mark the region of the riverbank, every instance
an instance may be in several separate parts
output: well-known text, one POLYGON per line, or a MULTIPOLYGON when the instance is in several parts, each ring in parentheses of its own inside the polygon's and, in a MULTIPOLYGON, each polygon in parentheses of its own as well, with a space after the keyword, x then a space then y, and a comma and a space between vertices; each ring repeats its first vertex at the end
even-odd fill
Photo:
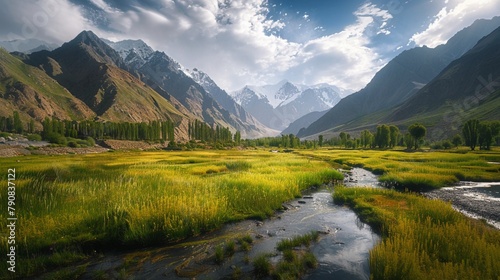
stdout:
POLYGON ((446 202, 450 202, 455 209, 463 214, 475 219, 483 219, 496 228, 500 230, 500 182, 492 183, 462 182, 456 186, 443 188, 424 193, 422 194, 425 196, 432 199, 439 199, 446 202))
POLYGON ((340 187, 335 189, 334 196, 335 203, 348 206, 356 212, 362 220, 369 224, 382 235, 382 242, 376 246, 370 253, 370 260, 371 278, 376 279, 399 279, 403 277, 407 279, 496 279, 500 273, 500 268, 497 264, 500 251, 500 232, 480 221, 474 220, 464 216, 456 211, 448 204, 439 200, 430 200, 417 194, 403 193, 392 190, 369 188, 354 188, 340 187))

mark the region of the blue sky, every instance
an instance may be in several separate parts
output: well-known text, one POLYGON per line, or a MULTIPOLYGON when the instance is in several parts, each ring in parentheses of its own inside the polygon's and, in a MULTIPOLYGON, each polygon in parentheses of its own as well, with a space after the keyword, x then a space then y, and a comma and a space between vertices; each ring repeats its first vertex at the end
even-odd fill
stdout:
POLYGON ((434 47, 445 42, 457 32, 480 18, 489 18, 500 15, 500 0, 352 0, 348 1, 326 0, 35 0, 31 1, 4 1, 0 16, 0 40, 35 38, 60 44, 73 38, 82 30, 92 30, 101 37, 113 40, 132 39, 142 39, 155 49, 163 51, 187 68, 198 68, 208 73, 220 86, 229 91, 241 88, 247 84, 257 85, 275 83, 283 79, 304 84, 328 83, 347 89, 358 90, 365 86, 377 71, 390 60, 405 49, 424 45, 434 47))

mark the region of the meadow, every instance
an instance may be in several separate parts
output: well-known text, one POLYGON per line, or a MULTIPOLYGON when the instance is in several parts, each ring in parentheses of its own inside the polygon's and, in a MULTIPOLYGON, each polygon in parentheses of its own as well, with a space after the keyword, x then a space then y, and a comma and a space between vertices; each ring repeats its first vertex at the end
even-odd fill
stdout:
MULTIPOLYGON (((83 262, 105 250, 116 250, 168 244, 213 230, 228 222, 249 218, 262 219, 270 215, 285 201, 301 196, 301 190, 333 180, 341 180, 343 176, 326 162, 287 153, 274 153, 254 150, 234 151, 152 152, 113 152, 98 154, 46 156, 30 156, 0 159, 0 165, 5 168, 16 168, 16 206, 18 225, 16 234, 17 254, 16 276, 29 276, 77 262, 83 262)), ((7 184, 3 184, 0 191, 0 219, 5 221, 7 217, 7 184)), ((1 227, 1 255, 7 255, 7 228, 1 227)), ((7 262, 1 262, 0 267, 1 278, 14 276, 7 269, 7 262)))
POLYGON ((315 151, 299 151, 300 154, 342 165, 362 167, 380 176, 378 180, 388 187, 394 187, 401 190, 424 191, 448 186, 459 181, 500 181, 500 165, 490 162, 500 162, 500 150, 470 152, 462 149, 449 151, 437 151, 409 152, 393 150, 329 150, 323 149, 315 151))
POLYGON ((334 193, 334 203, 342 205, 348 205, 357 213, 361 220, 366 222, 382 235, 382 242, 375 246, 370 252, 370 274, 373 279, 500 279, 500 232, 483 222, 468 218, 453 209, 450 204, 437 200, 430 200, 415 194, 398 192, 394 190, 390 190, 367 188, 353 188, 337 187, 334 193))
MULTIPOLYGON (((160 151, 140 152, 112 152, 97 154, 45 156, 28 156, 0 159, 2 168, 16 168, 16 212, 18 220, 16 231, 17 257, 16 276, 30 276, 77 263, 84 263, 108 250, 124 250, 169 244, 219 228, 225 223, 250 218, 263 219, 271 215, 286 201, 300 196, 303 189, 333 180, 341 180, 343 175, 331 167, 360 166, 381 175, 379 179, 389 186, 415 190, 439 188, 461 180, 488 181, 500 181, 500 165, 490 162, 500 162, 500 150, 468 152, 463 150, 443 152, 416 152, 361 150, 320 150, 298 150, 294 153, 272 153, 261 150, 195 151, 173 152, 160 151)), ((350 205, 361 218, 382 234, 384 241, 371 252, 371 272, 375 279, 397 279, 402 275, 409 275, 413 279, 442 278, 443 273, 451 273, 451 278, 488 279, 499 273, 495 260, 500 259, 500 237, 498 232, 479 222, 472 221, 453 210, 449 204, 395 191, 348 189, 337 187, 335 191, 335 203, 350 205)), ((0 191, 0 219, 7 220, 7 184, 3 184, 0 191)), ((7 254, 7 227, 1 227, 1 254, 7 254)), ((13 277, 7 270, 6 261, 0 264, 0 278, 13 277)))

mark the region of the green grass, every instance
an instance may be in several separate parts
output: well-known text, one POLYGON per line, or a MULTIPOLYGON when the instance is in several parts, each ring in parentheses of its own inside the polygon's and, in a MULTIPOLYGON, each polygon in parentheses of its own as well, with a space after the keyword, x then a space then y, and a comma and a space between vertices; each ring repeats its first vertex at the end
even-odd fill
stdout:
POLYGON ((370 253, 370 271, 372 279, 440 279, 497 279, 500 274, 500 267, 498 263, 500 256, 500 232, 480 221, 472 220, 453 210, 450 204, 436 200, 430 200, 414 194, 397 192, 392 190, 387 190, 364 188, 349 188, 339 187, 335 189, 334 200, 335 204, 345 204, 352 208, 362 220, 370 224, 374 229, 382 234, 382 242, 374 247, 370 253))
POLYGON ((319 232, 315 231, 310 232, 310 233, 298 236, 296 236, 290 239, 284 239, 278 242, 277 245, 277 250, 280 251, 290 250, 296 247, 306 246, 307 248, 313 241, 317 241, 319 237, 319 232))
POLYGON ((318 264, 317 260, 314 255, 305 248, 298 248, 304 246, 309 247, 312 242, 318 240, 319 236, 318 231, 312 231, 312 232, 289 239, 284 239, 277 243, 276 247, 278 251, 282 252, 282 258, 274 265, 272 264, 269 258, 273 254, 262 254, 256 257, 253 262, 254 268, 254 273, 257 278, 263 278, 270 276, 274 279, 299 279, 310 269, 316 268, 318 264))
POLYGON ((270 275, 273 267, 267 255, 265 254, 261 254, 258 256, 253 260, 254 272, 255 275, 258 279, 266 277, 270 275))
POLYGON ((362 167, 371 171, 377 174, 381 174, 378 180, 390 186, 394 186, 400 189, 406 189, 422 191, 447 186, 462 180, 471 181, 500 181, 500 166, 488 163, 489 161, 500 162, 500 150, 496 149, 492 151, 486 151, 468 152, 465 150, 454 150, 447 152, 414 152, 392 151, 364 150, 336 150, 300 151, 299 153, 304 155, 311 156, 344 165, 362 167))
MULTIPOLYGON (((227 222, 254 217, 263 218, 272 214, 283 202, 300 196, 302 190, 328 181, 341 179, 342 175, 322 160, 310 160, 294 154, 274 154, 262 151, 222 151, 216 152, 200 151, 196 152, 120 152, 100 154, 20 157, 0 159, 0 165, 6 168, 16 168, 16 205, 18 221, 23 225, 17 228, 18 256, 17 276, 33 275, 89 258, 93 253, 109 249, 154 246, 174 242, 212 230, 227 222)), ((6 219, 6 183, 0 191, 0 219, 6 219)), ((1 254, 6 254, 6 227, 0 230, 1 254)), ((0 277, 8 276, 5 262, 0 265, 0 277)), ((246 244, 252 242, 244 238, 246 244)))

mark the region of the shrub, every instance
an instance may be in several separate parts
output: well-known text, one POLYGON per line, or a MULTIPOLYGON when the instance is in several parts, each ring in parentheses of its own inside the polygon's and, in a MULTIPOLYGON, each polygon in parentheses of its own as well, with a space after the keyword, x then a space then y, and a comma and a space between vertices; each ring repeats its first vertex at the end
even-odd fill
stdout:
POLYGON ((46 138, 47 141, 54 144, 65 145, 67 144, 67 139, 62 135, 58 133, 49 133, 46 138))
POLYGON ((88 137, 85 139, 88 143, 88 145, 93 147, 96 144, 94 139, 92 137, 88 137))
POLYGON ((444 148, 445 149, 449 149, 454 145, 450 142, 452 141, 446 140, 445 141, 444 140, 442 144, 444 148))
POLYGON ((69 147, 75 148, 79 146, 76 141, 69 141, 67 144, 68 148, 69 147))
POLYGON ((38 134, 29 134, 27 137, 28 140, 31 141, 41 141, 42 139, 42 137, 38 134))

